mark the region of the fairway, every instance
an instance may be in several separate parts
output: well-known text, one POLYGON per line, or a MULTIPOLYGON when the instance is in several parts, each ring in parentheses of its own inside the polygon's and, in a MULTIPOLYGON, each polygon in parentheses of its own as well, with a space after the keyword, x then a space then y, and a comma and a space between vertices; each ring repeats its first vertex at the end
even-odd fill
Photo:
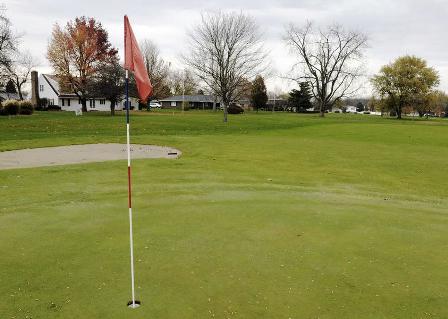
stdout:
MULTIPOLYGON (((132 311, 126 307, 130 291, 126 160, 0 171, 0 318, 159 318, 163 319, 242 318, 326 319, 331 318, 448 318, 448 121, 443 119, 425 120, 396 120, 364 115, 337 114, 322 118, 312 115, 261 112, 229 116, 229 124, 222 123, 222 113, 191 111, 183 113, 158 111, 154 113, 138 112, 131 114, 132 143, 174 147, 182 152, 180 159, 137 159, 133 161, 134 236, 136 267, 136 294, 143 306, 132 311)), ((81 144, 126 142, 125 119, 121 113, 114 117, 98 112, 76 117, 70 112, 38 112, 31 116, 0 117, 0 151, 28 148, 81 144)))

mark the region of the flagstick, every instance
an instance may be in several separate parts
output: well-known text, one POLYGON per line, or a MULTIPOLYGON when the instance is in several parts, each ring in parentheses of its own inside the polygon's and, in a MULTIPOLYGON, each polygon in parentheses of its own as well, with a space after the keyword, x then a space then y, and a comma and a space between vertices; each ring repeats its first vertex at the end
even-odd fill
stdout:
POLYGON ((127 148, 128 170, 128 199, 129 215, 130 237, 130 250, 131 272, 131 276, 132 298, 132 302, 129 302, 128 305, 131 308, 136 308, 140 306, 140 302, 136 302, 135 297, 134 261, 133 250, 133 234, 132 215, 131 192, 131 167, 130 144, 130 135, 129 112, 130 107, 129 104, 129 79, 128 70, 126 70, 126 109, 127 143, 127 148))

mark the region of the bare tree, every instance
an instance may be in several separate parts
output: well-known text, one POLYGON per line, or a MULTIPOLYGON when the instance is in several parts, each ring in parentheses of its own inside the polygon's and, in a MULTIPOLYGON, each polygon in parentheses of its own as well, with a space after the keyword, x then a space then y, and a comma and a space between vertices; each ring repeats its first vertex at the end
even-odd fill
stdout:
POLYGON ((23 100, 23 94, 22 90, 24 84, 28 82, 32 69, 37 66, 37 62, 29 52, 20 53, 16 54, 16 58, 14 62, 9 66, 8 71, 9 75, 13 82, 15 86, 20 99, 23 100))
POLYGON ((0 82, 7 80, 9 74, 8 70, 11 66, 13 62, 13 58, 16 53, 20 35, 16 34, 12 29, 12 26, 9 19, 5 16, 4 11, 4 9, 0 11, 0 82))
POLYGON ((288 27, 285 39, 291 50, 297 56, 298 60, 293 69, 297 70, 298 66, 300 74, 292 79, 298 82, 306 81, 311 85, 313 95, 319 106, 320 115, 323 117, 326 110, 330 109, 335 103, 343 98, 351 95, 358 91, 360 87, 356 85, 356 80, 362 75, 363 67, 362 62, 363 52, 367 45, 367 38, 364 34, 352 31, 347 31, 338 25, 331 26, 325 29, 315 29, 309 21, 304 27, 298 27, 292 24, 288 27))
MULTIPOLYGON (((125 89, 125 72, 123 68, 120 64, 118 58, 113 61, 104 63, 103 63, 99 71, 89 82, 87 88, 88 92, 93 96, 102 97, 110 101, 110 107, 111 115, 115 116, 115 106, 122 100, 125 89)), ((133 79, 131 79, 129 91, 133 93, 136 90, 133 79)))
POLYGON ((227 122, 227 108, 230 103, 236 100, 243 90, 239 88, 264 70, 264 61, 266 56, 263 49, 258 28, 253 18, 242 13, 224 13, 220 12, 213 14, 203 14, 201 23, 189 33, 189 46, 190 52, 188 56, 184 56, 184 60, 188 66, 192 68, 213 94, 220 97, 224 110, 224 122, 227 122))
POLYGON ((194 94, 198 91, 199 85, 198 81, 195 75, 191 70, 186 69, 184 70, 175 70, 171 71, 169 76, 170 82, 170 88, 171 92, 175 95, 189 95, 194 94))
POLYGON ((140 45, 141 50, 147 71, 150 77, 153 88, 153 93, 152 97, 155 99, 159 99, 164 98, 170 95, 169 82, 169 63, 166 63, 160 56, 160 52, 156 45, 152 41, 145 39, 140 45))

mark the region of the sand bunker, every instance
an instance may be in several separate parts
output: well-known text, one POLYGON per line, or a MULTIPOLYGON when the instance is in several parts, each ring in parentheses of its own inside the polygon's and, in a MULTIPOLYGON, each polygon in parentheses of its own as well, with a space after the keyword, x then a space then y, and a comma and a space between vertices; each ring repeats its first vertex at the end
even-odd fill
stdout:
MULTIPOLYGON (((88 144, 28 149, 0 152, 0 169, 8 169, 23 168, 47 166, 73 164, 119 160, 123 160, 127 159, 126 144, 114 144, 88 144)), ((160 158, 173 159, 177 158, 182 154, 179 150, 168 147, 149 145, 131 144, 131 159, 154 158, 160 158)))

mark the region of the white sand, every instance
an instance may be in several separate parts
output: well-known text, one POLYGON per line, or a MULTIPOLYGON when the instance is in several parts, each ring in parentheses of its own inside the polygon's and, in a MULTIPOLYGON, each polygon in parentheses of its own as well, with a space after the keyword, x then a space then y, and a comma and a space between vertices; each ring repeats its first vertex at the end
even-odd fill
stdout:
MULTIPOLYGON (((88 144, 28 149, 0 152, 0 169, 7 169, 62 165, 84 163, 109 161, 114 160, 123 160, 127 159, 126 144, 114 144, 88 144)), ((182 154, 179 150, 168 147, 149 145, 131 144, 131 159, 152 158, 162 158, 173 159, 177 158, 182 154)))

